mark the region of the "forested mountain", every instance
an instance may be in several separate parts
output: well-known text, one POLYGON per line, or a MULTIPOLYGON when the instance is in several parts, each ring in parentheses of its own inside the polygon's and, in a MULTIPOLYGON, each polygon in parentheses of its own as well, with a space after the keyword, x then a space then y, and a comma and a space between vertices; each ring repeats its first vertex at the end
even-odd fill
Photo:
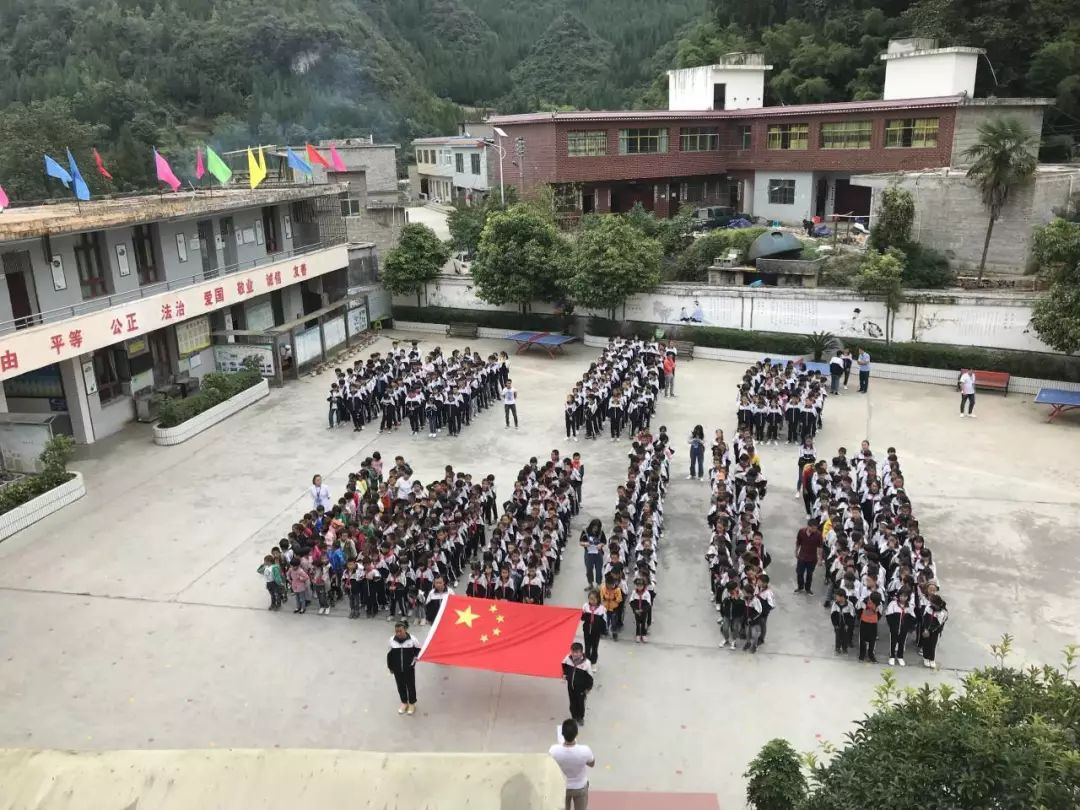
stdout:
POLYGON ((978 94, 1052 96, 1059 101, 1048 130, 1070 142, 1080 122, 1080 0, 529 0, 3 0, 0 17, 0 181, 16 199, 44 196, 40 155, 47 151, 61 158, 67 145, 85 162, 92 144, 99 148, 117 180, 107 189, 85 164, 84 174, 97 191, 153 186, 150 146, 177 158, 181 175, 189 171, 195 144, 206 139, 218 149, 368 134, 405 143, 413 137, 453 132, 463 104, 513 111, 550 107, 607 108, 666 105, 665 69, 709 64, 731 50, 763 51, 774 68, 768 80, 769 103, 781 104, 876 97, 881 91, 885 66, 877 58, 891 37, 913 35, 987 48, 988 63, 980 65, 978 94))

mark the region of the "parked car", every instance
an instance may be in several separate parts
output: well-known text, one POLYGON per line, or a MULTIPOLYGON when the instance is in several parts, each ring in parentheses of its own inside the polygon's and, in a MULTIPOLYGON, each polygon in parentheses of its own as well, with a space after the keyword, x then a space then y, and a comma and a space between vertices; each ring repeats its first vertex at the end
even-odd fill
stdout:
POLYGON ((734 208, 727 206, 709 206, 695 209, 691 226, 692 230, 699 231, 704 231, 728 227, 733 220, 740 219, 753 220, 749 215, 738 213, 734 208))

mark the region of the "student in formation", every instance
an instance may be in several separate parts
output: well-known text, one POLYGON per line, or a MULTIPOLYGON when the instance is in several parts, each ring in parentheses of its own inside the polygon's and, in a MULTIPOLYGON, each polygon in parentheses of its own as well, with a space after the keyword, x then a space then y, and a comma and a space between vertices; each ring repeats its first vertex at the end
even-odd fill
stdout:
POLYGON ((592 666, 593 671, 597 671, 598 651, 601 636, 606 632, 606 610, 601 601, 600 591, 592 590, 588 594, 587 601, 583 606, 581 615, 585 654, 592 666))
POLYGON ((444 577, 440 574, 435 576, 432 583, 431 590, 426 594, 424 616, 419 622, 422 626, 426 621, 429 625, 434 622, 443 603, 448 597, 454 593, 452 589, 448 588, 444 577))
POLYGON ((407 620, 402 619, 395 622, 394 633, 389 642, 389 649, 387 655, 387 666, 395 679, 401 704, 398 710, 399 715, 411 715, 415 713, 417 700, 416 693, 415 664, 422 645, 409 633, 407 620))
POLYGON ((280 566, 272 555, 266 555, 262 564, 257 570, 263 577, 270 596, 269 610, 278 610, 286 599, 285 579, 282 573, 280 566))
POLYGON ((652 596, 646 585, 646 580, 640 576, 634 580, 634 589, 630 594, 629 601, 631 609, 635 619, 635 641, 639 643, 647 643, 648 631, 652 616, 652 596))
POLYGON ((584 646, 578 642, 574 642, 571 646, 570 652, 562 662, 563 676, 567 684, 569 701, 569 708, 571 716, 580 726, 584 726, 584 719, 586 707, 586 699, 594 684, 591 663, 585 655, 584 646))
POLYGON ((854 607, 849 601, 846 592, 842 589, 838 589, 834 596, 834 601, 831 607, 830 619, 834 629, 835 643, 835 654, 846 654, 851 646, 855 623, 855 614, 854 607))

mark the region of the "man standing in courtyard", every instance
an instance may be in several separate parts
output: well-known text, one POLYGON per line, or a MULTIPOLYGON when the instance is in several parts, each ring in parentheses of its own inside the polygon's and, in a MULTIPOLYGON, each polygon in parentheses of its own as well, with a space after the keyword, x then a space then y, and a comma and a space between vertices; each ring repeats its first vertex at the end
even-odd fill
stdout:
POLYGON ((817 526, 817 521, 813 518, 808 521, 806 526, 797 533, 796 546, 796 567, 797 587, 794 594, 806 593, 812 595, 811 583, 814 571, 822 555, 823 538, 821 532, 817 526))
POLYGON ((966 417, 975 418, 973 411, 975 403, 975 389, 976 381, 975 372, 969 369, 963 369, 959 379, 959 386, 961 394, 960 413, 961 417, 966 417), (966 415, 964 409, 966 403, 968 407, 966 415))
POLYGON ((516 430, 518 427, 518 419, 516 403, 517 396, 517 392, 511 379, 507 379, 506 383, 501 392, 504 408, 505 425, 507 429, 510 427, 510 417, 513 416, 514 426, 516 430))
POLYGON ((859 380, 859 393, 867 393, 869 382, 871 365, 870 364, 871 357, 862 347, 856 349, 857 355, 857 360, 859 380))
POLYGON ((566 780, 565 806, 563 810, 587 810, 589 785, 588 768, 595 767, 595 759, 591 748, 577 743, 578 725, 574 719, 567 719, 562 724, 560 732, 560 741, 550 747, 549 753, 560 767, 566 780))

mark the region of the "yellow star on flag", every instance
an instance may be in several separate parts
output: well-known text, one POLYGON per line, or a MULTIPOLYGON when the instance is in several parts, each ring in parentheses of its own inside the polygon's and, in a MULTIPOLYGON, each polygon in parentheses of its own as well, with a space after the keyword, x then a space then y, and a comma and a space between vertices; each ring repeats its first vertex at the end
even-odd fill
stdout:
POLYGON ((489 608, 489 612, 493 613, 497 612, 498 608, 496 605, 491 605, 489 608))
POLYGON ((487 643, 488 639, 490 638, 486 635, 482 635, 481 634, 480 639, 482 643, 487 643))
POLYGON ((496 621, 499 623, 503 623, 505 618, 501 615, 500 615, 496 617, 496 621))
POLYGON ((493 635, 497 637, 501 635, 501 629, 497 628, 493 630, 493 635))
POLYGON ((467 605, 465 610, 454 610, 458 617, 454 625, 465 624, 471 629, 472 623, 480 617, 479 615, 472 612, 470 605, 467 605))

